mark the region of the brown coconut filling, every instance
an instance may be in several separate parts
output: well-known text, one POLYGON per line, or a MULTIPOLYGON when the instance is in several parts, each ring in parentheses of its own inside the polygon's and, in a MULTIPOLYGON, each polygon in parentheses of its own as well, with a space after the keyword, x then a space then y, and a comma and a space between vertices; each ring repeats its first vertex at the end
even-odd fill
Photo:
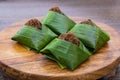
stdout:
POLYGON ((40 21, 37 19, 31 19, 29 20, 24 24, 28 26, 34 27, 41 30, 42 29, 42 25, 40 21))
POLYGON ((87 24, 92 26, 96 25, 90 20, 92 19, 88 19, 79 23, 83 24, 87 24))
POLYGON ((71 42, 76 45, 79 46, 80 44, 79 39, 72 33, 65 33, 67 34, 62 34, 57 38, 65 40, 69 42, 71 42))
POLYGON ((57 6, 50 8, 49 11, 53 11, 64 15, 64 14, 60 9, 58 6, 57 6))

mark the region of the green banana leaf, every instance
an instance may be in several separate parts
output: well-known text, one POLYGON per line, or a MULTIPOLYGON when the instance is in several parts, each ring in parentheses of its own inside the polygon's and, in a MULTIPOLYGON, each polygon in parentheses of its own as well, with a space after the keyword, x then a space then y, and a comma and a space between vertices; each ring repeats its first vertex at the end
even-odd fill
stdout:
POLYGON ((101 48, 106 42, 110 40, 110 38, 108 34, 97 26, 97 25, 92 26, 87 24, 77 24, 68 32, 74 33, 83 43, 90 51, 94 53, 95 52, 101 48))
POLYGON ((61 39, 55 38, 54 40, 50 42, 47 46, 40 51, 43 55, 45 55, 49 58, 57 62, 60 66, 63 70, 63 68, 67 68, 71 70, 73 70, 78 67, 81 63, 88 59, 88 58, 91 54, 85 47, 82 43, 83 42, 80 42, 80 46, 76 46, 76 45, 72 43, 61 39))
POLYGON ((34 27, 28 26, 23 26, 12 38, 12 40, 18 41, 18 42, 27 47, 34 49, 39 52, 43 47, 44 47, 51 41, 56 37, 58 36, 48 28, 47 27, 43 25, 42 28, 42 30, 40 30, 34 27))
POLYGON ((47 15, 43 20, 42 23, 44 24, 57 34, 62 34, 68 32, 76 23, 73 21, 68 17, 64 15, 53 11, 49 11, 47 15))

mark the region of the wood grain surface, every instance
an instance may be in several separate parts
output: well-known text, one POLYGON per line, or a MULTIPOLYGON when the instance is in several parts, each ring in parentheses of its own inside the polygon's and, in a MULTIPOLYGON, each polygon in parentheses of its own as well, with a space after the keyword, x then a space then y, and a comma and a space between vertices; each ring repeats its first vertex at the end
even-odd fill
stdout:
MULTIPOLYGON (((26 21, 21 21, 23 22, 17 22, 19 23, 15 24, 8 28, 3 29, 0 33, 0 67, 8 74, 13 77, 19 78, 21 80, 61 80, 62 77, 62 80, 95 80, 101 77, 106 75, 116 68, 120 62, 120 49, 119 36, 117 32, 112 28, 109 26, 108 26, 105 24, 98 22, 95 21, 97 25, 98 25, 103 29, 109 33, 111 38, 109 42, 95 54, 90 57, 86 62, 79 66, 76 70, 72 71, 70 71, 66 69, 62 70, 55 62, 48 59, 42 55, 34 52, 35 51, 29 51, 27 50, 19 44, 14 41, 13 41, 10 39, 21 27, 24 23, 26 21)), ((78 23, 84 19, 77 17, 72 17, 72 19, 78 23)), ((42 18, 43 17, 39 17, 40 21, 42 18)))

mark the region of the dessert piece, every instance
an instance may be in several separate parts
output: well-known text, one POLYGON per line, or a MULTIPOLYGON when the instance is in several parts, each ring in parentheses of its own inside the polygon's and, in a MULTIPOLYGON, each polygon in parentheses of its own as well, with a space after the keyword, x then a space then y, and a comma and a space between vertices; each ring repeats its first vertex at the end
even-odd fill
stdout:
POLYGON ((60 7, 54 7, 50 9, 46 17, 44 18, 42 23, 44 24, 57 34, 59 34, 57 35, 63 34, 69 31, 76 23, 68 17, 65 15, 64 14, 59 8, 60 7))
POLYGON ((44 46, 45 48, 45 44, 46 45, 52 40, 56 37, 57 37, 57 35, 44 25, 41 24, 39 20, 35 19, 32 19, 27 22, 25 24, 12 38, 12 40, 14 40, 25 46, 29 48, 34 49, 39 52, 44 46))
POLYGON ((82 43, 83 42, 80 42, 76 36, 72 33, 65 33, 67 34, 63 34, 58 37, 60 38, 56 38, 52 41, 44 48, 40 51, 43 55, 45 55, 50 59, 51 59, 55 61, 59 64, 60 67, 64 69, 64 68, 68 68, 70 70, 74 70, 76 68, 82 63, 86 60, 88 59, 91 54, 87 49, 82 43))
POLYGON ((90 51, 94 53, 95 52, 101 48, 101 47, 105 45, 105 42, 106 44, 108 40, 109 41, 110 39, 109 35, 94 23, 92 20, 88 19, 89 20, 84 21, 79 24, 77 24, 68 32, 74 33, 83 43, 90 51))

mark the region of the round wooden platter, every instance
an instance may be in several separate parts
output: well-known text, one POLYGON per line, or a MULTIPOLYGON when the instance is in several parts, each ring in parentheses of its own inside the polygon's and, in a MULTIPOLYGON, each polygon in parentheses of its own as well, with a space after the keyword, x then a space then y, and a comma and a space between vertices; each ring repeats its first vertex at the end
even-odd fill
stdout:
MULTIPOLYGON (((99 22, 94 22, 101 27, 104 30, 108 32, 111 38, 109 42, 97 52, 93 55, 86 61, 73 71, 68 71, 70 70, 64 69, 63 70, 53 61, 48 59, 44 56, 33 51, 26 50, 26 49, 19 44, 14 41, 11 40, 11 38, 22 26, 26 21, 21 21, 23 22, 18 22, 18 23, 4 29, 0 32, 0 66, 7 74, 20 80, 95 80, 99 78, 108 74, 116 68, 120 62, 120 47, 119 36, 117 32, 114 29, 107 25, 99 22)), ((82 20, 85 20, 78 17, 71 17, 72 19, 78 23, 82 20)), ((41 19, 40 20, 44 17, 41 17, 37 19, 41 19)))

